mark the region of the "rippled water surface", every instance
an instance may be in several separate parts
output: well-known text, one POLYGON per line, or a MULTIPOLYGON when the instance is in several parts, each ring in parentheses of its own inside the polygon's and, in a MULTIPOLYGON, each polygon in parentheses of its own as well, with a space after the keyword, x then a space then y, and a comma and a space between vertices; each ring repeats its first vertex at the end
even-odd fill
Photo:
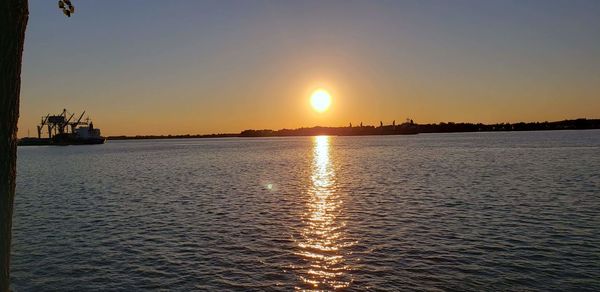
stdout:
POLYGON ((487 291, 510 290, 600 290, 600 131, 571 131, 449 134, 422 134, 413 136, 268 138, 262 139, 212 139, 113 141, 99 146, 19 147, 17 195, 13 237, 12 283, 16 291, 198 290, 379 290, 470 290, 487 291))

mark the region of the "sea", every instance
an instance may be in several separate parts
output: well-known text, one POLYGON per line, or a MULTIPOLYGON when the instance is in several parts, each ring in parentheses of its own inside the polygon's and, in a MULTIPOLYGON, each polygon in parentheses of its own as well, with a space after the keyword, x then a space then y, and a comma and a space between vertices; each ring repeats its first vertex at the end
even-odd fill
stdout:
POLYGON ((235 138, 107 141, 104 145, 72 146, 32 146, 18 148, 18 169, 13 230, 11 282, 13 291, 376 291, 600 291, 600 130, 564 131, 424 134, 402 136, 235 138))

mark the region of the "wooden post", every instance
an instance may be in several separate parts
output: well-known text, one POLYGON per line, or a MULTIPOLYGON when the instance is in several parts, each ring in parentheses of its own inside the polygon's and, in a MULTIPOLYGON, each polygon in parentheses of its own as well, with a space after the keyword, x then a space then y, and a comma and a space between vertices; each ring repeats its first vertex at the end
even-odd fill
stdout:
POLYGON ((4 292, 10 290, 10 256, 12 220, 15 189, 17 146, 17 125, 19 114, 19 105, 22 57, 25 34, 28 18, 28 0, 1 0, 0 5, 0 291, 4 292))

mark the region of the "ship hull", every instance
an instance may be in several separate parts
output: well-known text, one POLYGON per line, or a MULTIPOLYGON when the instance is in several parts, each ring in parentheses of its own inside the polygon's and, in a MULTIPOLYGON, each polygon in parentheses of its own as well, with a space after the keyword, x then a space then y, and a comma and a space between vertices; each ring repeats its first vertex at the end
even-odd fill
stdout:
POLYGON ((83 138, 77 137, 70 135, 57 135, 51 139, 47 138, 24 138, 19 140, 18 145, 21 146, 45 146, 54 145, 58 146, 77 145, 91 145, 104 144, 107 138, 101 137, 93 137, 83 138))
POLYGON ((54 145, 87 145, 104 144, 106 139, 103 137, 88 137, 84 138, 80 137, 70 134, 55 135, 52 140, 54 145))

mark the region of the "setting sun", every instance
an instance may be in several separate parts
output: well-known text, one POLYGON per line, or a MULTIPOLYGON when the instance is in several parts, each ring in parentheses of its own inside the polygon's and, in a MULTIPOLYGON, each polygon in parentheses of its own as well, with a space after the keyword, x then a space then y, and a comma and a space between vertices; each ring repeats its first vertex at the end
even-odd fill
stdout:
POLYGON ((325 90, 323 89, 317 89, 319 90, 315 90, 311 96, 311 104, 314 109, 319 112, 323 112, 325 111, 330 107, 331 103, 331 97, 329 93, 325 90))

